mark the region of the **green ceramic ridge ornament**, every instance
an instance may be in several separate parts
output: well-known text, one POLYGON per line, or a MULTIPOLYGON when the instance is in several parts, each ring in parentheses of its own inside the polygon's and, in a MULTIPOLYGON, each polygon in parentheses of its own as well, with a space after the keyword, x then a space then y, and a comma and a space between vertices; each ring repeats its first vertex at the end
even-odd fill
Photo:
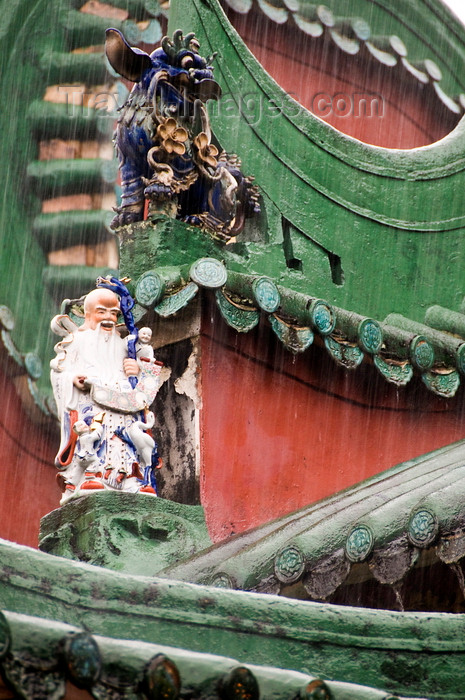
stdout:
POLYGON ((295 354, 305 351, 313 342, 314 338, 314 335, 311 329, 307 327, 299 327, 285 323, 282 319, 278 318, 275 313, 268 317, 273 330, 277 336, 286 348, 286 349, 295 354))
POLYGON ((240 666, 233 669, 222 678, 218 688, 220 700, 259 700, 260 696, 259 686, 257 680, 251 671, 245 667, 240 666))
POLYGON ((370 528, 365 525, 359 525, 353 528, 346 541, 345 550, 347 557, 352 563, 357 563, 366 560, 373 548, 374 544, 373 534, 370 528))
POLYGON ((151 270, 144 273, 137 282, 135 292, 135 298, 138 303, 147 308, 149 308, 157 304, 163 297, 165 286, 160 276, 155 271, 151 270))
POLYGON ((398 386, 404 386, 413 378, 413 369, 411 364, 407 361, 401 362, 387 361, 379 355, 375 355, 373 361, 375 366, 384 378, 389 382, 398 386))
POLYGON ((209 257, 205 257, 194 262, 190 269, 190 276, 193 282, 194 282, 200 286, 210 289, 219 289, 227 282, 227 272, 225 266, 217 259, 209 257))
POLYGON ((236 587, 231 577, 227 574, 223 572, 218 572, 220 573, 215 574, 211 580, 209 585, 218 588, 231 589, 235 589, 236 587))
POLYGON ((267 313, 274 313, 278 308, 280 304, 280 295, 277 287, 271 279, 267 277, 259 277, 253 281, 252 286, 255 299, 260 308, 267 313))
POLYGON ((305 568, 305 561, 304 556, 300 549, 295 545, 287 545, 279 551, 275 558, 274 567, 275 575, 281 583, 288 584, 295 582, 302 576, 305 568))
POLYGON ((408 525, 408 537, 411 543, 416 547, 425 548, 431 545, 436 538, 438 533, 438 521, 435 515, 430 510, 422 508, 411 515, 408 525))
POLYGON ((176 313, 186 306, 196 295, 199 289, 198 285, 193 282, 191 282, 177 292, 164 298, 162 302, 155 307, 155 311, 162 317, 168 317, 176 313))
POLYGON ((423 335, 417 335, 412 341, 410 347, 410 355, 413 365, 419 370, 423 372, 429 370, 433 365, 435 357, 434 349, 429 341, 423 335))
POLYGON ((233 303, 229 298, 222 290, 217 290, 215 297, 222 316, 229 326, 238 332, 248 332, 254 328, 259 323, 260 317, 259 310, 242 308, 237 304, 233 303))
POLYGON ((80 688, 87 688, 92 686, 96 682, 100 675, 101 669, 101 660, 98 645, 91 635, 83 631, 82 633, 72 634, 67 637, 64 643, 64 653, 67 670, 71 680, 74 684, 80 688))
POLYGON ((311 322, 314 327, 320 334, 325 336, 331 334, 335 328, 336 320, 336 316, 331 306, 325 301, 316 298, 311 304, 309 308, 309 314, 311 322))
POLYGON ((301 700, 331 700, 332 698, 331 694, 326 684, 322 681, 318 679, 315 679, 308 684, 303 690, 300 695, 301 700))
POLYGON ((456 393, 460 385, 460 377, 458 372, 452 369, 447 369, 443 370, 431 370, 422 374, 422 380, 429 390, 444 398, 452 398, 456 393))
POLYGON ((381 348, 383 341, 383 336, 381 328, 378 322, 372 319, 366 318, 361 321, 358 327, 358 336, 361 347, 366 352, 370 354, 377 354, 381 348))
POLYGON ((161 46, 150 54, 133 47, 118 29, 108 28, 106 33, 105 53, 108 61, 116 73, 135 84, 126 101, 120 108, 114 138, 121 176, 121 203, 111 224, 114 229, 143 219, 147 199, 149 218, 162 212, 170 212, 171 216, 202 228, 217 240, 227 242, 242 232, 246 218, 260 214, 259 192, 251 177, 244 176, 240 169, 240 161, 236 154, 228 154, 213 143, 206 102, 220 99, 221 88, 214 78, 212 62, 216 54, 204 57, 199 54, 200 44, 192 31, 185 35, 179 28, 172 35, 161 38, 161 46))
POLYGON ((360 365, 364 358, 364 354, 358 346, 348 342, 341 342, 330 336, 324 338, 325 347, 336 363, 347 369, 355 369, 360 365))
POLYGON ((157 654, 148 664, 145 671, 143 683, 143 689, 145 694, 149 700, 176 700, 179 696, 181 688, 181 679, 179 671, 175 663, 163 654, 157 654))

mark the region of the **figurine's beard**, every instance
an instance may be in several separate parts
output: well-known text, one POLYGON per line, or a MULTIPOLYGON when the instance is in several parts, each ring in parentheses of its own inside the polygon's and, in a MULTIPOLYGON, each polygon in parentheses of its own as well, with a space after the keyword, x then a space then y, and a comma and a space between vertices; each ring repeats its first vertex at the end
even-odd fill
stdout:
POLYGON ((103 338, 105 342, 108 342, 110 338, 115 336, 116 331, 116 327, 113 321, 103 321, 98 323, 96 329, 95 329, 99 336, 99 338, 103 338))
POLYGON ((95 329, 88 329, 82 337, 80 359, 85 364, 80 371, 85 375, 91 377, 104 383, 111 383, 116 380, 124 379, 125 375, 123 369, 123 360, 127 356, 126 345, 119 335, 115 327, 111 330, 103 330, 98 323, 95 329))

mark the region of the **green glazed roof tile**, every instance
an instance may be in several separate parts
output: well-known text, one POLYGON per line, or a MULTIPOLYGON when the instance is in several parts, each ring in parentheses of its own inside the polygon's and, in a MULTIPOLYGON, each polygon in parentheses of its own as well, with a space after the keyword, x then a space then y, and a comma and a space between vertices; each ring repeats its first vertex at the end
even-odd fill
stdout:
MULTIPOLYGON (((315 38, 323 36, 325 27, 329 29, 329 35, 339 49, 353 56, 360 52, 367 58, 375 59, 386 66, 393 66, 397 64, 396 49, 392 55, 392 49, 397 42, 403 46, 401 54, 404 69, 422 83, 432 82, 437 96, 450 111, 456 114, 464 112, 460 100, 455 100, 438 84, 442 77, 441 70, 434 59, 427 56, 421 60, 421 70, 414 65, 419 60, 411 61, 406 59, 407 49, 401 40, 396 36, 388 37, 377 36, 370 26, 374 13, 382 14, 382 10, 371 3, 357 3, 357 7, 334 1, 330 3, 331 8, 316 4, 308 0, 241 0, 221 0, 232 9, 243 14, 256 9, 278 24, 283 24, 290 20, 302 31, 315 38), (355 13, 365 13, 360 16, 356 14, 348 16, 338 16, 338 11, 344 11, 347 7, 355 13), (363 51, 366 41, 368 52, 363 51)), ((428 46, 424 40, 423 51, 428 51, 428 46)), ((399 33, 403 24, 399 21, 399 33)), ((440 57, 447 62, 447 56, 440 57)), ((413 54, 419 49, 414 47, 413 54)))
POLYGON ((243 697, 246 691, 248 700, 257 700, 261 697, 271 700, 287 700, 291 697, 339 700, 386 700, 386 692, 365 686, 334 681, 325 681, 309 674, 270 666, 260 666, 241 662, 233 658, 214 654, 200 653, 187 649, 90 634, 77 627, 54 621, 10 612, 0 613, 0 666, 4 677, 15 691, 28 698, 51 697, 53 693, 64 694, 66 682, 87 690, 95 696, 99 697, 125 693, 123 697, 141 697, 140 692, 150 699, 183 697, 186 693, 202 700, 218 697, 225 698, 243 697))
MULTIPOLYGON (((202 697, 202 675, 206 669, 215 681, 230 669, 245 666, 255 677, 266 698, 296 697, 296 682, 322 679, 335 699, 380 698, 392 695, 452 700, 460 698, 465 647, 462 633, 464 616, 436 613, 403 613, 329 605, 194 585, 157 578, 124 574, 45 554, 29 548, 0 541, 0 604, 6 615, 8 627, 0 625, 0 647, 14 649, 30 651, 33 646, 37 653, 23 656, 35 667, 37 655, 51 659, 50 665, 42 664, 42 670, 67 677, 66 664, 56 656, 57 643, 69 633, 80 633, 85 619, 87 637, 81 637, 83 644, 75 646, 74 677, 79 677, 79 658, 86 660, 86 649, 94 649, 90 636, 100 649, 101 671, 98 682, 105 682, 111 666, 116 684, 121 682, 122 675, 144 681, 140 674, 146 664, 160 651, 178 667, 182 689, 189 683, 189 668, 198 696, 202 697), (419 663, 430 672, 413 677, 395 671, 416 668, 419 663), (266 668, 276 664, 277 658, 282 671, 266 668), (363 694, 357 695, 357 685, 363 687, 363 694), (213 648, 220 658, 209 656, 213 648), (44 618, 36 623, 30 616, 44 618), (25 616, 20 620, 10 612, 25 616), (386 688, 380 692, 369 688, 386 688), (313 666, 319 670, 313 677, 313 666)), ((285 555, 283 561, 291 572, 297 557, 285 555)), ((420 520, 419 532, 429 532, 428 520, 420 520)), ((7 654, 1 664, 16 661, 7 654)))
POLYGON ((438 558, 449 564, 456 562, 465 554, 465 507, 465 442, 460 442, 402 464, 325 500, 221 543, 161 573, 171 578, 210 585, 220 573, 229 578, 238 589, 277 592, 300 580, 312 599, 326 599, 348 576, 352 565, 366 561, 374 577, 382 583, 394 583, 401 580, 415 563, 421 550, 429 549, 438 558), (403 556, 406 563, 399 568, 398 562, 403 556))
POLYGON ((321 337, 328 352, 336 363, 347 369, 355 369, 365 360, 371 358, 376 368, 385 380, 399 386, 405 386, 417 371, 429 390, 442 397, 452 397, 461 384, 460 375, 465 374, 465 335, 458 338, 458 332, 465 334, 465 315, 436 306, 427 311, 427 318, 432 322, 421 324, 394 313, 381 322, 330 304, 325 301, 276 284, 271 277, 237 272, 210 255, 182 268, 162 267, 145 272, 135 281, 136 295, 142 296, 144 308, 153 308, 161 316, 173 315, 193 299, 199 286, 210 293, 219 287, 214 296, 226 323, 239 332, 248 332, 256 326, 261 312, 266 314, 275 334, 291 352, 304 352, 313 344, 313 331, 321 337), (143 288, 156 282, 156 290, 143 296, 143 288), (189 274, 194 281, 188 282, 189 274))

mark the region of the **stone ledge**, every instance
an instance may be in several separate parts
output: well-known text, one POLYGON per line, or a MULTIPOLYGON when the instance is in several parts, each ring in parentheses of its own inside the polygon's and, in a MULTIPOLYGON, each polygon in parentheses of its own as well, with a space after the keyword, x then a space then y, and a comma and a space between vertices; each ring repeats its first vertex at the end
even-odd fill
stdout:
POLYGON ((206 527, 202 507, 176 503, 146 495, 106 491, 91 494, 71 501, 42 518, 39 540, 39 546, 42 551, 63 557, 137 575, 152 576, 162 569, 178 562, 209 546, 211 542, 206 527))

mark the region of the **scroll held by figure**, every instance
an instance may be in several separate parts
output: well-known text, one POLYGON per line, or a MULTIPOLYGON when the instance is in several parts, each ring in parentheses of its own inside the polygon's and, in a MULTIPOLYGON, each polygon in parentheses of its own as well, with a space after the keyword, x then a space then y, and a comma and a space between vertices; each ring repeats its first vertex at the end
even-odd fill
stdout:
POLYGON ((185 35, 179 30, 175 31, 172 39, 164 36, 161 47, 150 54, 129 45, 119 30, 107 29, 106 54, 113 69, 123 77, 135 83, 126 103, 121 108, 114 139, 121 172, 122 200, 112 224, 113 229, 144 219, 144 207, 147 200, 149 214, 163 213, 201 227, 218 240, 226 242, 243 231, 246 218, 259 213, 258 190, 251 177, 243 176, 238 156, 221 151, 212 134, 206 106, 207 101, 220 99, 221 89, 213 77, 212 56, 205 58, 199 54, 199 44, 193 33, 185 35))
POLYGON ((151 433, 156 418, 149 408, 157 394, 162 364, 154 360, 150 329, 144 328, 140 340, 130 310, 133 302, 124 283, 115 278, 98 280, 98 287, 89 293, 84 299, 84 323, 79 327, 67 314, 54 317, 51 326, 53 331, 63 337, 55 346, 56 356, 51 362, 51 380, 61 426, 61 444, 55 461, 59 471, 58 480, 63 492, 62 504, 74 497, 105 489, 156 496, 155 470, 161 466, 156 443, 151 433), (122 339, 117 329, 117 322, 122 312, 129 335, 122 339))

